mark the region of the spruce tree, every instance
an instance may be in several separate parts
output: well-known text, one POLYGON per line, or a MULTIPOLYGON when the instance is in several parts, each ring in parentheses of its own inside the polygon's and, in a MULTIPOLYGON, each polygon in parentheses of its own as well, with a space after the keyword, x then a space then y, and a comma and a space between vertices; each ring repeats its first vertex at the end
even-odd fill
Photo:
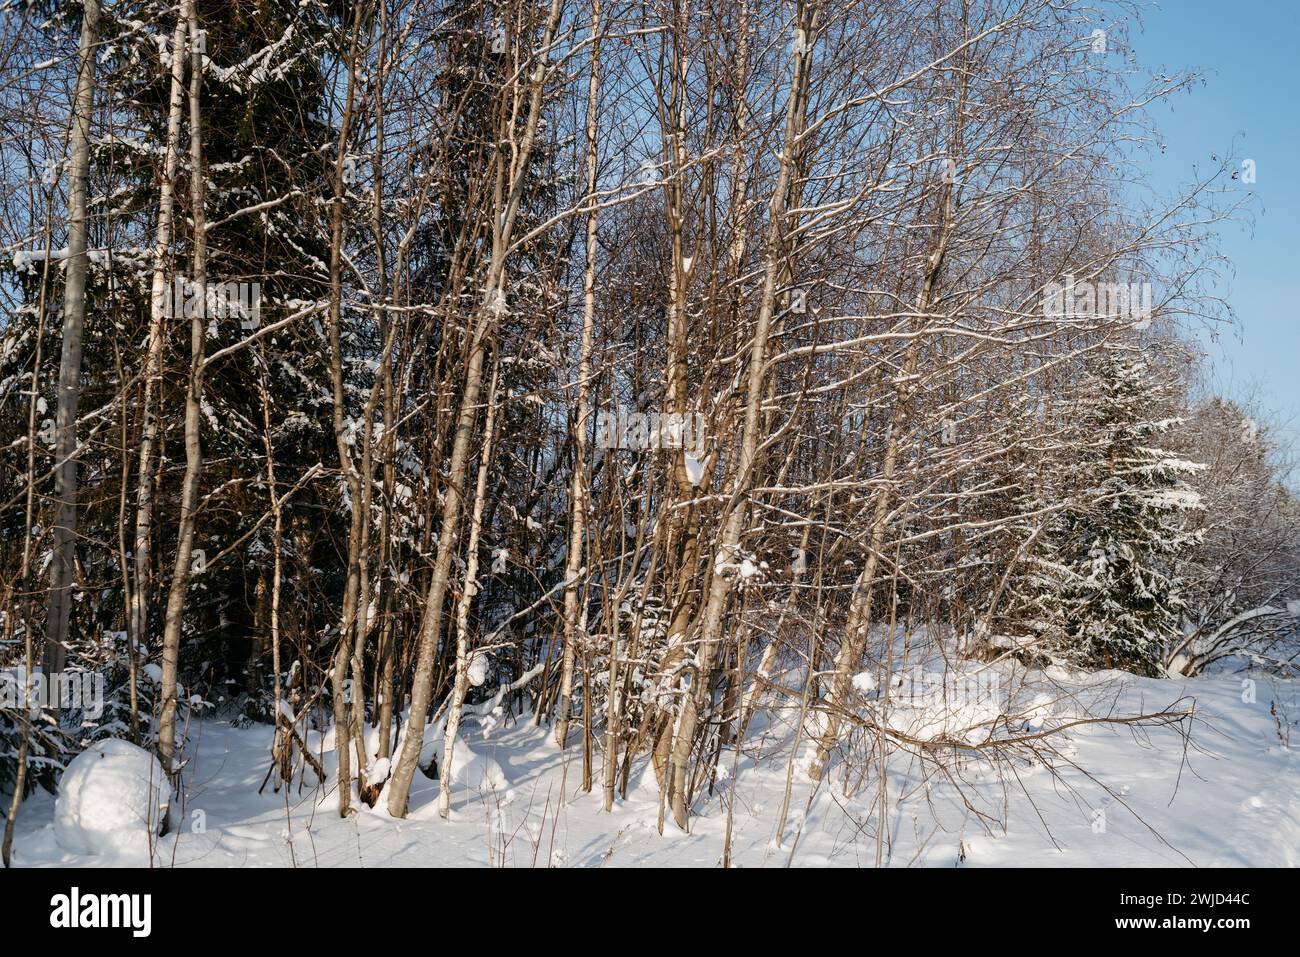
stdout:
POLYGON ((1159 391, 1145 361, 1132 356, 1107 356, 1093 367, 1086 378, 1081 426, 1092 443, 1090 460, 1084 466, 1089 485, 1066 517, 1063 601, 1066 655, 1086 666, 1117 668, 1152 677, 1159 674, 1161 653, 1178 632, 1181 605, 1177 582, 1169 573, 1176 556, 1197 538, 1184 529, 1184 513, 1199 507, 1199 497, 1182 478, 1198 468, 1154 444, 1180 420, 1154 418, 1150 412, 1161 405, 1159 391))

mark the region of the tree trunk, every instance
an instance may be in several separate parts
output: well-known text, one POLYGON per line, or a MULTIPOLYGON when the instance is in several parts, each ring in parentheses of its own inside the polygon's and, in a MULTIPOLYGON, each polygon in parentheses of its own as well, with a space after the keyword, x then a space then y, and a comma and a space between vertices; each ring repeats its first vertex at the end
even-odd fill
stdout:
POLYGON ((143 421, 138 460, 133 556, 134 579, 129 620, 129 635, 134 644, 133 654, 140 654, 147 646, 148 612, 150 598, 153 496, 153 453, 157 439, 158 417, 154 408, 154 397, 159 378, 167 310, 170 260, 173 235, 175 190, 184 89, 186 20, 182 11, 171 38, 171 78, 163 177, 160 185, 159 212, 155 235, 148 343, 143 378, 144 391, 141 406, 143 421))
POLYGON ((205 208, 206 194, 203 166, 203 128, 201 101, 204 57, 194 0, 185 0, 182 10, 189 27, 191 66, 189 97, 190 129, 191 194, 193 233, 193 282, 204 304, 190 320, 191 360, 185 404, 185 439, 186 465, 183 478, 177 549, 164 620, 161 687, 162 703, 159 727, 159 759, 168 775, 176 775, 175 751, 179 649, 191 570, 198 498, 203 466, 201 439, 201 423, 207 302, 206 264, 207 252, 205 208))
POLYGON ((57 400, 55 447, 55 497, 57 505, 43 670, 47 681, 64 668, 68 640, 76 559, 77 511, 77 423, 81 381, 82 348, 86 309, 85 288, 87 271, 88 189, 91 115, 94 105, 95 49, 100 13, 99 0, 85 0, 79 45, 79 57, 70 140, 69 230, 63 306, 62 345, 57 400))
MULTIPOLYGON (((801 4, 795 22, 797 35, 808 38, 805 43, 796 43, 792 57, 792 77, 787 102, 784 137, 778 178, 771 200, 771 220, 766 242, 764 286, 748 363, 745 414, 740 451, 721 540, 715 561, 733 561, 737 556, 748 511, 748 490, 753 480, 759 445, 759 417, 766 367, 767 342, 775 309, 778 270, 785 255, 786 211, 799 135, 803 128, 802 112, 811 61, 812 38, 818 15, 801 4)), ((673 731, 670 766, 669 799, 676 824, 685 831, 688 824, 687 775, 699 710, 705 702, 723 616, 731 588, 731 578, 715 571, 712 577, 700 627, 699 650, 691 688, 682 695, 681 713, 673 731)))
POLYGON ((450 812, 454 747, 458 733, 462 709, 469 685, 470 647, 468 613, 477 589, 478 547, 486 495, 486 487, 491 458, 493 431, 495 424, 496 400, 498 372, 494 370, 493 379, 489 390, 487 418, 484 429, 484 445, 479 464, 467 548, 465 580, 461 595, 457 603, 456 624, 456 655, 453 689, 445 723, 443 758, 439 768, 440 782, 438 813, 445 820, 450 812))
POLYGON ((590 414, 590 374, 595 308, 595 276, 597 253, 598 217, 596 194, 598 153, 597 131, 600 82, 601 0, 592 0, 592 47, 586 122, 587 194, 588 211, 586 226, 586 262, 584 272, 584 301, 578 373, 578 400, 574 431, 574 461, 570 493, 571 523, 565 570, 564 615, 564 647, 555 741, 562 750, 566 747, 570 718, 574 662, 581 618, 579 604, 587 511, 587 433, 590 414))
MULTIPOLYGON (((449 466, 441 531, 419 632, 417 658, 405 740, 393 772, 388 803, 389 813, 397 818, 406 816, 410 784, 418 763, 432 692, 434 667, 453 550, 456 541, 471 442, 477 416, 487 339, 505 305, 503 273, 539 121, 547 71, 544 59, 535 66, 529 78, 529 108, 526 128, 508 171, 500 169, 510 155, 498 149, 494 165, 498 166, 497 201, 493 207, 492 255, 483 286, 483 295, 471 327, 468 362, 449 466), (503 186, 509 186, 503 203, 501 193, 503 186)), ((553 42, 561 13, 561 0, 552 0, 541 48, 545 57, 553 42)))

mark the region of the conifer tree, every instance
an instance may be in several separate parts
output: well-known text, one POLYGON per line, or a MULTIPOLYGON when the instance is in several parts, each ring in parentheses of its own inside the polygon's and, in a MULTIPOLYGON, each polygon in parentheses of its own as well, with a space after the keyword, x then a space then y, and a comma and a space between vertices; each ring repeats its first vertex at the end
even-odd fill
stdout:
POLYGON ((1085 665, 1118 668, 1149 676, 1157 676, 1162 649, 1178 634, 1180 601, 1177 583, 1170 571, 1175 557, 1195 541, 1196 535, 1184 529, 1184 514, 1199 507, 1199 497, 1183 478, 1198 468, 1154 444, 1180 420, 1153 418, 1152 411, 1163 404, 1149 367, 1140 357, 1108 355, 1091 369, 1086 379, 1081 420, 1096 455, 1086 467, 1089 486, 1065 520, 1063 600, 1067 654, 1085 665))

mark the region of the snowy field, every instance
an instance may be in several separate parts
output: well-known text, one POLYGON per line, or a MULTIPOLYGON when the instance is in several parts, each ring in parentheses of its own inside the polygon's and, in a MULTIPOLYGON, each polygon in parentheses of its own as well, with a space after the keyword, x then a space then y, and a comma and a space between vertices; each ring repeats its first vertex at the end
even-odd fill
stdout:
MULTIPOLYGON (((1059 681, 1030 728, 1052 728, 1079 714, 1070 709, 1112 701, 1116 713, 1151 713, 1171 705, 1196 707, 1188 742, 1178 727, 1076 726, 1053 739, 1055 755, 1040 761, 1017 759, 995 765, 971 755, 945 761, 946 773, 899 751, 888 763, 885 834, 877 836, 878 768, 847 796, 838 769, 817 789, 796 766, 784 834, 773 835, 784 797, 794 728, 758 712, 739 755, 724 749, 714 789, 698 797, 689 835, 667 821, 660 835, 658 789, 644 756, 635 767, 626 799, 604 813, 599 790, 581 792, 581 748, 572 744, 563 758, 547 729, 519 716, 487 734, 468 720, 449 821, 436 816, 437 781, 417 773, 408 820, 392 820, 379 805, 341 821, 332 789, 294 783, 291 791, 257 793, 268 770, 271 728, 208 720, 191 725, 186 801, 179 830, 149 844, 112 816, 123 809, 109 806, 126 791, 111 781, 100 793, 68 793, 88 786, 70 773, 58 816, 55 799, 41 790, 25 804, 18 828, 15 863, 21 866, 148 865, 218 867, 441 866, 575 867, 720 866, 731 809, 733 865, 746 867, 873 866, 878 855, 890 866, 1300 866, 1300 757, 1289 747, 1300 713, 1296 681, 1223 675, 1183 681, 1139 679, 1113 672, 1059 681), (94 827, 98 816, 111 838, 86 842, 78 827, 94 827)), ((329 770, 332 736, 311 735, 329 770)))

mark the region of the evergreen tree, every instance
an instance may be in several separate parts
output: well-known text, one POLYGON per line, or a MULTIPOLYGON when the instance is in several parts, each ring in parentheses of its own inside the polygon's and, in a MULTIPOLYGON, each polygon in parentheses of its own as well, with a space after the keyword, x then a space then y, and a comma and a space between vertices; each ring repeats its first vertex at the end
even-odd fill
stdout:
POLYGON ((1108 356, 1090 370, 1085 382, 1082 424, 1096 454, 1086 472, 1089 484, 1078 505, 1065 515, 1063 581, 1064 638, 1068 656, 1087 666, 1119 668, 1150 676, 1158 675, 1161 652, 1178 633, 1181 603, 1177 582, 1169 573, 1175 557, 1197 539, 1195 533, 1184 530, 1184 513, 1199 508, 1199 495, 1186 484, 1182 476, 1199 468, 1152 444, 1180 420, 1151 418, 1151 409, 1161 407, 1159 391, 1144 360, 1127 356, 1108 356))

